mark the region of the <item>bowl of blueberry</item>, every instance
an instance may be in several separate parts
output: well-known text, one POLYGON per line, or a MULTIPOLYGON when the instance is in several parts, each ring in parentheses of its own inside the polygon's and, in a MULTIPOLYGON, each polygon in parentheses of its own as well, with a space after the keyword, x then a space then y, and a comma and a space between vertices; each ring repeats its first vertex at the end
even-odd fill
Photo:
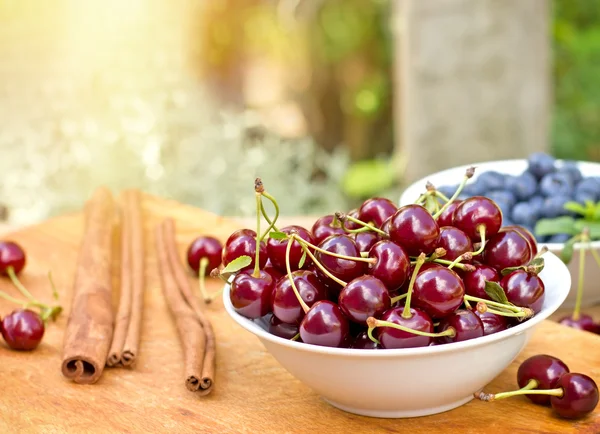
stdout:
MULTIPOLYGON (((562 258, 567 263, 574 282, 578 282, 581 257, 580 253, 585 255, 586 266, 584 272, 581 306, 588 306, 600 303, 600 287, 596 284, 600 279, 600 263, 596 264, 600 247, 600 163, 558 160, 545 153, 533 153, 526 159, 491 161, 472 164, 476 168, 474 176, 469 180, 458 197, 458 201, 475 196, 484 196, 494 200, 502 210, 504 226, 520 225, 533 234, 537 242, 562 258), (586 227, 592 229, 585 243, 581 240, 582 233, 586 227)), ((401 195, 400 205, 411 203, 422 194, 429 184, 445 196, 450 196, 456 191, 457 181, 469 166, 465 165, 431 174, 411 184, 401 195)), ((576 303, 576 291, 571 291, 563 307, 573 307, 576 303)))
MULTIPOLYGON (((279 207, 258 179, 255 188, 257 203, 257 230, 241 229, 231 234, 222 248, 222 264, 210 273, 226 281, 223 291, 223 305, 233 321, 259 339, 263 346, 286 370, 330 404, 345 411, 366 416, 390 418, 414 417, 440 413, 467 403, 513 361, 528 342, 537 325, 557 310, 569 292, 572 276, 559 256, 539 247, 531 234, 521 226, 503 227, 501 209, 491 198, 475 197, 453 205, 453 198, 442 198, 438 191, 429 189, 412 202, 399 207, 388 199, 377 197, 366 200, 359 208, 346 212, 337 212, 318 218, 310 228, 296 225, 277 227, 279 207), (274 215, 267 213, 264 201, 273 203, 274 215)), ((470 169, 459 175, 459 193, 473 174, 470 169)))

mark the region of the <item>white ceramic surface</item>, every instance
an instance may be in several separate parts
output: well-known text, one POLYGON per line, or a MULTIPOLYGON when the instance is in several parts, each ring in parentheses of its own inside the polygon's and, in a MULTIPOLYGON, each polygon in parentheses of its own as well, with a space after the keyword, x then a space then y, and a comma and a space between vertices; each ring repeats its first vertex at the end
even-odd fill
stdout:
MULTIPOLYGON (((414 202, 425 190, 425 185, 429 180, 434 186, 455 185, 460 183, 467 168, 472 166, 476 167, 475 175, 468 183, 474 182, 481 173, 488 171, 495 171, 512 175, 518 175, 527 169, 527 161, 523 159, 504 160, 476 163, 457 167, 431 174, 413 183, 405 189, 398 204, 403 205, 414 202)), ((582 299, 582 306, 590 306, 600 303, 600 269, 595 262, 592 254, 588 252, 585 259, 584 293, 582 299)), ((572 261, 568 265, 575 288, 578 281, 579 255, 580 244, 576 244, 572 261)), ((578 162, 580 170, 584 176, 600 176, 600 163, 578 162)), ((573 288, 562 307, 566 308, 573 307, 575 303, 576 292, 573 288)), ((540 245, 546 245, 550 251, 558 255, 564 244, 554 243, 540 243, 540 245)), ((591 242, 592 248, 600 251, 600 241, 591 242)), ((558 164, 563 164, 559 159, 558 164)))
POLYGON ((536 326, 550 315, 563 303, 570 286, 570 275, 565 265, 553 254, 545 253, 546 266, 540 275, 546 285, 545 301, 541 312, 529 320, 507 330, 491 335, 463 342, 431 347, 389 350, 366 350, 331 348, 305 344, 280 338, 267 332, 265 322, 248 320, 235 312, 229 298, 229 284, 225 287, 223 295, 224 306, 231 317, 242 327, 258 337, 265 347, 278 362, 295 377, 321 395, 324 400, 344 411, 367 416, 387 418, 397 418, 425 416, 450 410, 471 401, 474 393, 482 389, 503 371, 515 358, 529 341, 536 326))

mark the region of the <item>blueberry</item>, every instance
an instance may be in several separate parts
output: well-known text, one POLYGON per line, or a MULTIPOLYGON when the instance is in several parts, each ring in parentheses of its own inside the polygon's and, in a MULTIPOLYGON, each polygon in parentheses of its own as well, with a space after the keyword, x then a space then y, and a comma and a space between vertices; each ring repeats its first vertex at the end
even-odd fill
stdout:
POLYGON ((491 199, 497 203, 502 202, 507 203, 509 208, 512 208, 517 201, 516 197, 512 192, 505 190, 494 190, 488 192, 485 196, 491 199))
POLYGON ((557 234, 553 235, 549 238, 547 242, 550 243, 565 243, 572 237, 568 234, 560 233, 562 234, 557 234))
POLYGON ((587 191, 583 190, 585 191, 576 192, 575 195, 575 201, 583 205, 585 205, 587 201, 596 202, 596 195, 592 194, 591 192, 587 191))
POLYGON ((548 218, 553 218, 561 216, 570 215, 569 211, 565 210, 564 207, 565 203, 571 200, 570 196, 560 195, 555 195, 545 199, 541 212, 541 216, 548 218))
POLYGON ((568 174, 571 178, 573 184, 577 184, 583 179, 583 175, 582 175, 578 166, 576 162, 570 161, 566 161, 558 170, 558 172, 568 174))
POLYGON ((507 176, 505 180, 505 189, 513 192, 518 200, 527 200, 536 193, 537 189, 537 180, 531 173, 527 171, 518 176, 507 176))
POLYGON ((506 175, 495 171, 489 171, 485 172, 482 172, 480 176, 476 179, 476 184, 481 186, 483 192, 488 192, 494 190, 500 190, 504 188, 505 180, 506 175))
POLYGON ((475 180, 475 181, 468 184, 464 187, 462 193, 467 195, 470 196, 477 196, 484 195, 486 191, 486 187, 482 183, 477 180, 475 180))
POLYGON ((502 227, 511 226, 515 225, 515 223, 511 220, 507 217, 509 216, 503 216, 502 223, 502 227))
POLYGON ((528 171, 532 173, 537 179, 540 179, 546 175, 555 171, 555 165, 554 167, 555 159, 546 153, 538 152, 530 155, 528 159, 528 171))
POLYGON ((556 172, 544 176, 540 182, 540 190, 542 194, 547 197, 558 195, 566 196, 574 194, 574 186, 569 175, 565 173, 556 172))
POLYGON ((458 187, 458 185, 444 185, 446 186, 436 187, 436 189, 447 197, 450 198, 454 193, 458 187))
POLYGON ((538 213, 539 213, 539 209, 542 208, 545 199, 544 197, 539 195, 535 195, 529 199, 529 203, 531 207, 536 208, 538 209, 538 213))
POLYGON ((575 186, 575 195, 585 193, 589 195, 594 197, 593 201, 600 200, 600 178, 585 178, 575 186))
POLYGON ((537 221, 539 217, 539 209, 534 208, 527 202, 518 202, 512 209, 511 218, 516 224, 528 226, 534 226, 537 221))

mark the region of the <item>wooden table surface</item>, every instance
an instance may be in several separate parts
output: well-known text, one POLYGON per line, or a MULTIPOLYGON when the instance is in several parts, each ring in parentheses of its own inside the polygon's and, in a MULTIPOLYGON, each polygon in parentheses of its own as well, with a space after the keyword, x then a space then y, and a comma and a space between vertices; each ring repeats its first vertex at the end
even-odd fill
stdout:
MULTIPOLYGON (((77 253, 83 227, 82 215, 78 214, 67 215, 5 235, 3 239, 12 239, 22 244, 28 253, 28 262, 21 281, 38 297, 49 300, 50 290, 46 280, 47 271, 52 270, 66 310, 57 323, 49 324, 43 342, 36 351, 27 353, 12 351, 0 343, 0 370, 2 382, 0 397, 0 433, 129 432, 250 433, 359 432, 555 433, 600 433, 600 409, 582 421, 571 422, 559 419, 547 408, 537 406, 522 397, 491 403, 473 401, 457 409, 438 415, 412 419, 377 419, 352 415, 333 408, 284 370, 265 350, 256 338, 235 324, 224 311, 220 299, 205 308, 215 328, 218 348, 216 385, 213 394, 201 398, 186 390, 182 376, 182 353, 173 323, 164 302, 158 279, 152 232, 154 225, 167 215, 176 218, 181 255, 193 237, 202 234, 211 234, 223 239, 244 223, 219 217, 185 205, 146 196, 144 200, 146 239, 146 272, 147 286, 140 358, 135 369, 107 369, 96 385, 77 385, 64 378, 60 371, 63 333, 69 309, 77 253)), ((547 321, 540 325, 525 351, 486 390, 491 391, 509 390, 516 386, 515 375, 519 362, 534 354, 547 353, 560 357, 575 371, 583 372, 600 381, 600 337, 571 329, 547 321)), ((0 289, 16 295, 16 290, 4 279, 0 279, 0 289)), ((13 309, 8 303, 0 302, 0 316, 13 309)), ((217 290, 220 286, 219 281, 211 281, 208 289, 217 290)), ((308 219, 295 219, 298 223, 307 225, 308 219)), ((115 291, 115 305, 119 294, 115 291)))

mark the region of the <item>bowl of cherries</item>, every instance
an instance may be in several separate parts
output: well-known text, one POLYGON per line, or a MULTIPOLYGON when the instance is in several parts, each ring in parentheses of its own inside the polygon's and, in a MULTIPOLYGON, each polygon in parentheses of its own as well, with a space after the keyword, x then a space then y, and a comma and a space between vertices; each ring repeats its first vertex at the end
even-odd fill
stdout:
POLYGON ((357 209, 344 213, 338 212, 319 218, 310 229, 299 226, 277 227, 279 211, 276 200, 256 181, 257 228, 234 231, 223 247, 221 268, 212 272, 227 282, 223 291, 224 307, 236 323, 257 337, 274 358, 297 379, 317 392, 325 401, 342 410, 366 416, 394 418, 422 416, 443 412, 467 403, 512 362, 528 342, 536 326, 563 304, 570 287, 570 275, 564 263, 553 253, 539 249, 534 237, 523 226, 503 227, 500 207, 486 196, 463 200, 456 207, 454 200, 474 173, 469 167, 452 197, 443 199, 434 188, 423 192, 414 202, 399 207, 386 198, 369 198, 357 209), (269 215, 266 208, 274 208, 274 215, 269 215))

